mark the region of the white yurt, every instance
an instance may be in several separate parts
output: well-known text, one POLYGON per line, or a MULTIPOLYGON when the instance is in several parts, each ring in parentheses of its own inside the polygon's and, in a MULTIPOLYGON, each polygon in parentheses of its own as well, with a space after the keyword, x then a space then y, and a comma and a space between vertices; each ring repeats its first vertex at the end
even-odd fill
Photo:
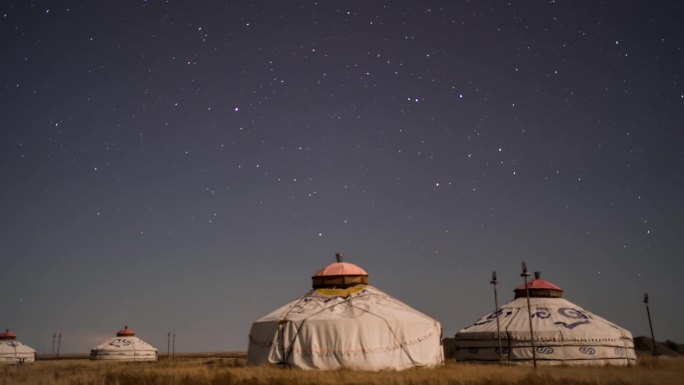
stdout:
POLYGON ((0 364, 4 364, 9 363, 9 364, 32 363, 35 361, 35 350, 28 346, 17 340, 15 334, 6 329, 4 333, 0 333, 0 364))
POLYGON ((254 322, 249 335, 248 360, 249 365, 275 365, 305 369, 332 370, 343 368, 359 370, 401 370, 416 367, 434 367, 443 363, 443 354, 440 323, 368 284, 368 274, 360 267, 343 261, 339 253, 336 261, 313 275, 313 289, 302 296, 254 322))
MULTIPOLYGON (((637 363, 632 336, 630 332, 562 298, 562 288, 540 278, 540 273, 536 272, 533 280, 528 283, 532 325, 534 336, 535 357, 538 364, 591 365, 608 365, 627 366, 637 363)), ((498 363, 502 357, 504 363, 517 364, 532 364, 533 356, 530 335, 530 325, 525 283, 515 289, 515 298, 498 309, 501 349, 501 357, 499 354, 499 340, 497 336, 497 313, 488 314, 473 324, 459 331, 453 341, 455 358, 460 361, 487 362, 498 363)))
POLYGON ((156 361, 158 358, 158 353, 156 348, 136 336, 134 331, 125 326, 123 329, 117 332, 116 336, 104 342, 90 351, 90 360, 106 360, 129 361, 156 361))

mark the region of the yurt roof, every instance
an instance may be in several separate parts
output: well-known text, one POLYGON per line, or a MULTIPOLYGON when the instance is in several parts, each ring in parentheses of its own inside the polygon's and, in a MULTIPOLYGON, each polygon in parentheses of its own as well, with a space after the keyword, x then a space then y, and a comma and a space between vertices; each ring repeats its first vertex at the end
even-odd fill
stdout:
POLYGON ((342 276, 368 276, 368 274, 365 270, 354 264, 343 261, 343 257, 342 253, 336 253, 336 262, 328 265, 314 274, 311 278, 319 277, 342 276))
POLYGON ((99 345, 90 350, 103 351, 138 351, 157 350, 154 346, 136 336, 119 336, 117 337, 113 337, 105 341, 99 345))
MULTIPOLYGON (((314 289, 345 289, 356 286, 368 284, 368 273, 357 265, 342 261, 343 257, 341 253, 336 253, 336 262, 330 264, 324 268, 316 272, 312 277, 312 285, 314 289)), ((342 295, 338 293, 333 295, 342 295)))
POLYGON ((9 329, 7 329, 4 331, 6 332, 0 333, 0 340, 3 340, 16 339, 16 334, 9 331, 9 329))
MULTIPOLYGON (((540 272, 535 272, 535 278, 527 283, 527 287, 530 291, 530 297, 561 297, 563 290, 556 285, 548 281, 544 280, 540 278, 540 272)), ((523 297, 526 296, 526 288, 524 282, 514 290, 515 294, 515 298, 523 297)))
POLYGON ((358 266, 354 264, 345 262, 335 262, 318 271, 312 277, 332 276, 338 276, 357 275, 368 276, 367 272, 358 266))
POLYGON ((120 330, 117 332, 117 336, 121 337, 130 336, 135 336, 135 334, 134 330, 128 328, 128 326, 125 326, 124 329, 120 330))

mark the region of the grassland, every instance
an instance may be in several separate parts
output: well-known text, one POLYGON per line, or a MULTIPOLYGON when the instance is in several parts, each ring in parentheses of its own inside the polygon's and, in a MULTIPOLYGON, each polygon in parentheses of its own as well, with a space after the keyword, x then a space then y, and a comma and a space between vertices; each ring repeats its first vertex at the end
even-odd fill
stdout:
POLYGON ((453 384, 474 385, 512 384, 529 385, 543 384, 598 385, 618 384, 623 385, 641 384, 668 385, 684 384, 684 358, 641 358, 637 366, 626 368, 604 367, 542 367, 536 370, 528 367, 502 367, 494 365, 482 365, 451 363, 437 369, 419 369, 400 372, 358 372, 345 370, 324 372, 295 370, 261 367, 246 367, 244 357, 182 357, 172 361, 163 360, 153 363, 127 363, 93 362, 83 359, 38 361, 34 364, 0 367, 0 385, 182 385, 229 385, 233 384, 248 385, 256 384, 297 385, 347 385, 358 384, 391 385, 453 384))

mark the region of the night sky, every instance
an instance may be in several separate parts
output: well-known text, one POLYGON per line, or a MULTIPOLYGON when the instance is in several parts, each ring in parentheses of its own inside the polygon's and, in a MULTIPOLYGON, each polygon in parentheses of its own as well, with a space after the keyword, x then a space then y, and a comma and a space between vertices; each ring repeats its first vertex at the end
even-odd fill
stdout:
POLYGON ((245 351, 251 322, 311 289, 311 274, 334 260, 335 251, 368 271, 370 283, 441 322, 446 337, 494 309, 490 273, 498 271, 500 303, 512 299, 522 261, 565 290, 565 298, 642 336, 649 333, 642 295, 648 291, 656 338, 684 342, 683 276, 684 270, 684 10, 681 2, 611 1, 517 1, 266 1, 262 2, 140 1, 5 1, 0 4, 0 253, 0 329, 9 328, 40 353, 51 351, 52 332, 62 332, 62 352, 86 352, 125 325, 166 353, 166 332, 175 332, 177 351, 245 351))

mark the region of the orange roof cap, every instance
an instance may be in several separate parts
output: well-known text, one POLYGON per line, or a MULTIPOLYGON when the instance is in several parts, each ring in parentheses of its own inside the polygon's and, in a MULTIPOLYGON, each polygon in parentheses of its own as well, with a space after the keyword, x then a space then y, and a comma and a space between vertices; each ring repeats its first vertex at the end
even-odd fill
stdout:
POLYGON ((358 266, 354 264, 345 262, 335 262, 316 272, 312 277, 329 276, 368 276, 367 272, 358 266))
POLYGON ((117 336, 121 337, 124 336, 135 336, 135 332, 131 329, 128 328, 128 326, 125 326, 124 329, 120 330, 117 332, 117 336))
POLYGON ((16 339, 16 334, 13 333, 8 330, 10 329, 6 329, 5 332, 1 333, 0 334, 0 340, 16 339))

